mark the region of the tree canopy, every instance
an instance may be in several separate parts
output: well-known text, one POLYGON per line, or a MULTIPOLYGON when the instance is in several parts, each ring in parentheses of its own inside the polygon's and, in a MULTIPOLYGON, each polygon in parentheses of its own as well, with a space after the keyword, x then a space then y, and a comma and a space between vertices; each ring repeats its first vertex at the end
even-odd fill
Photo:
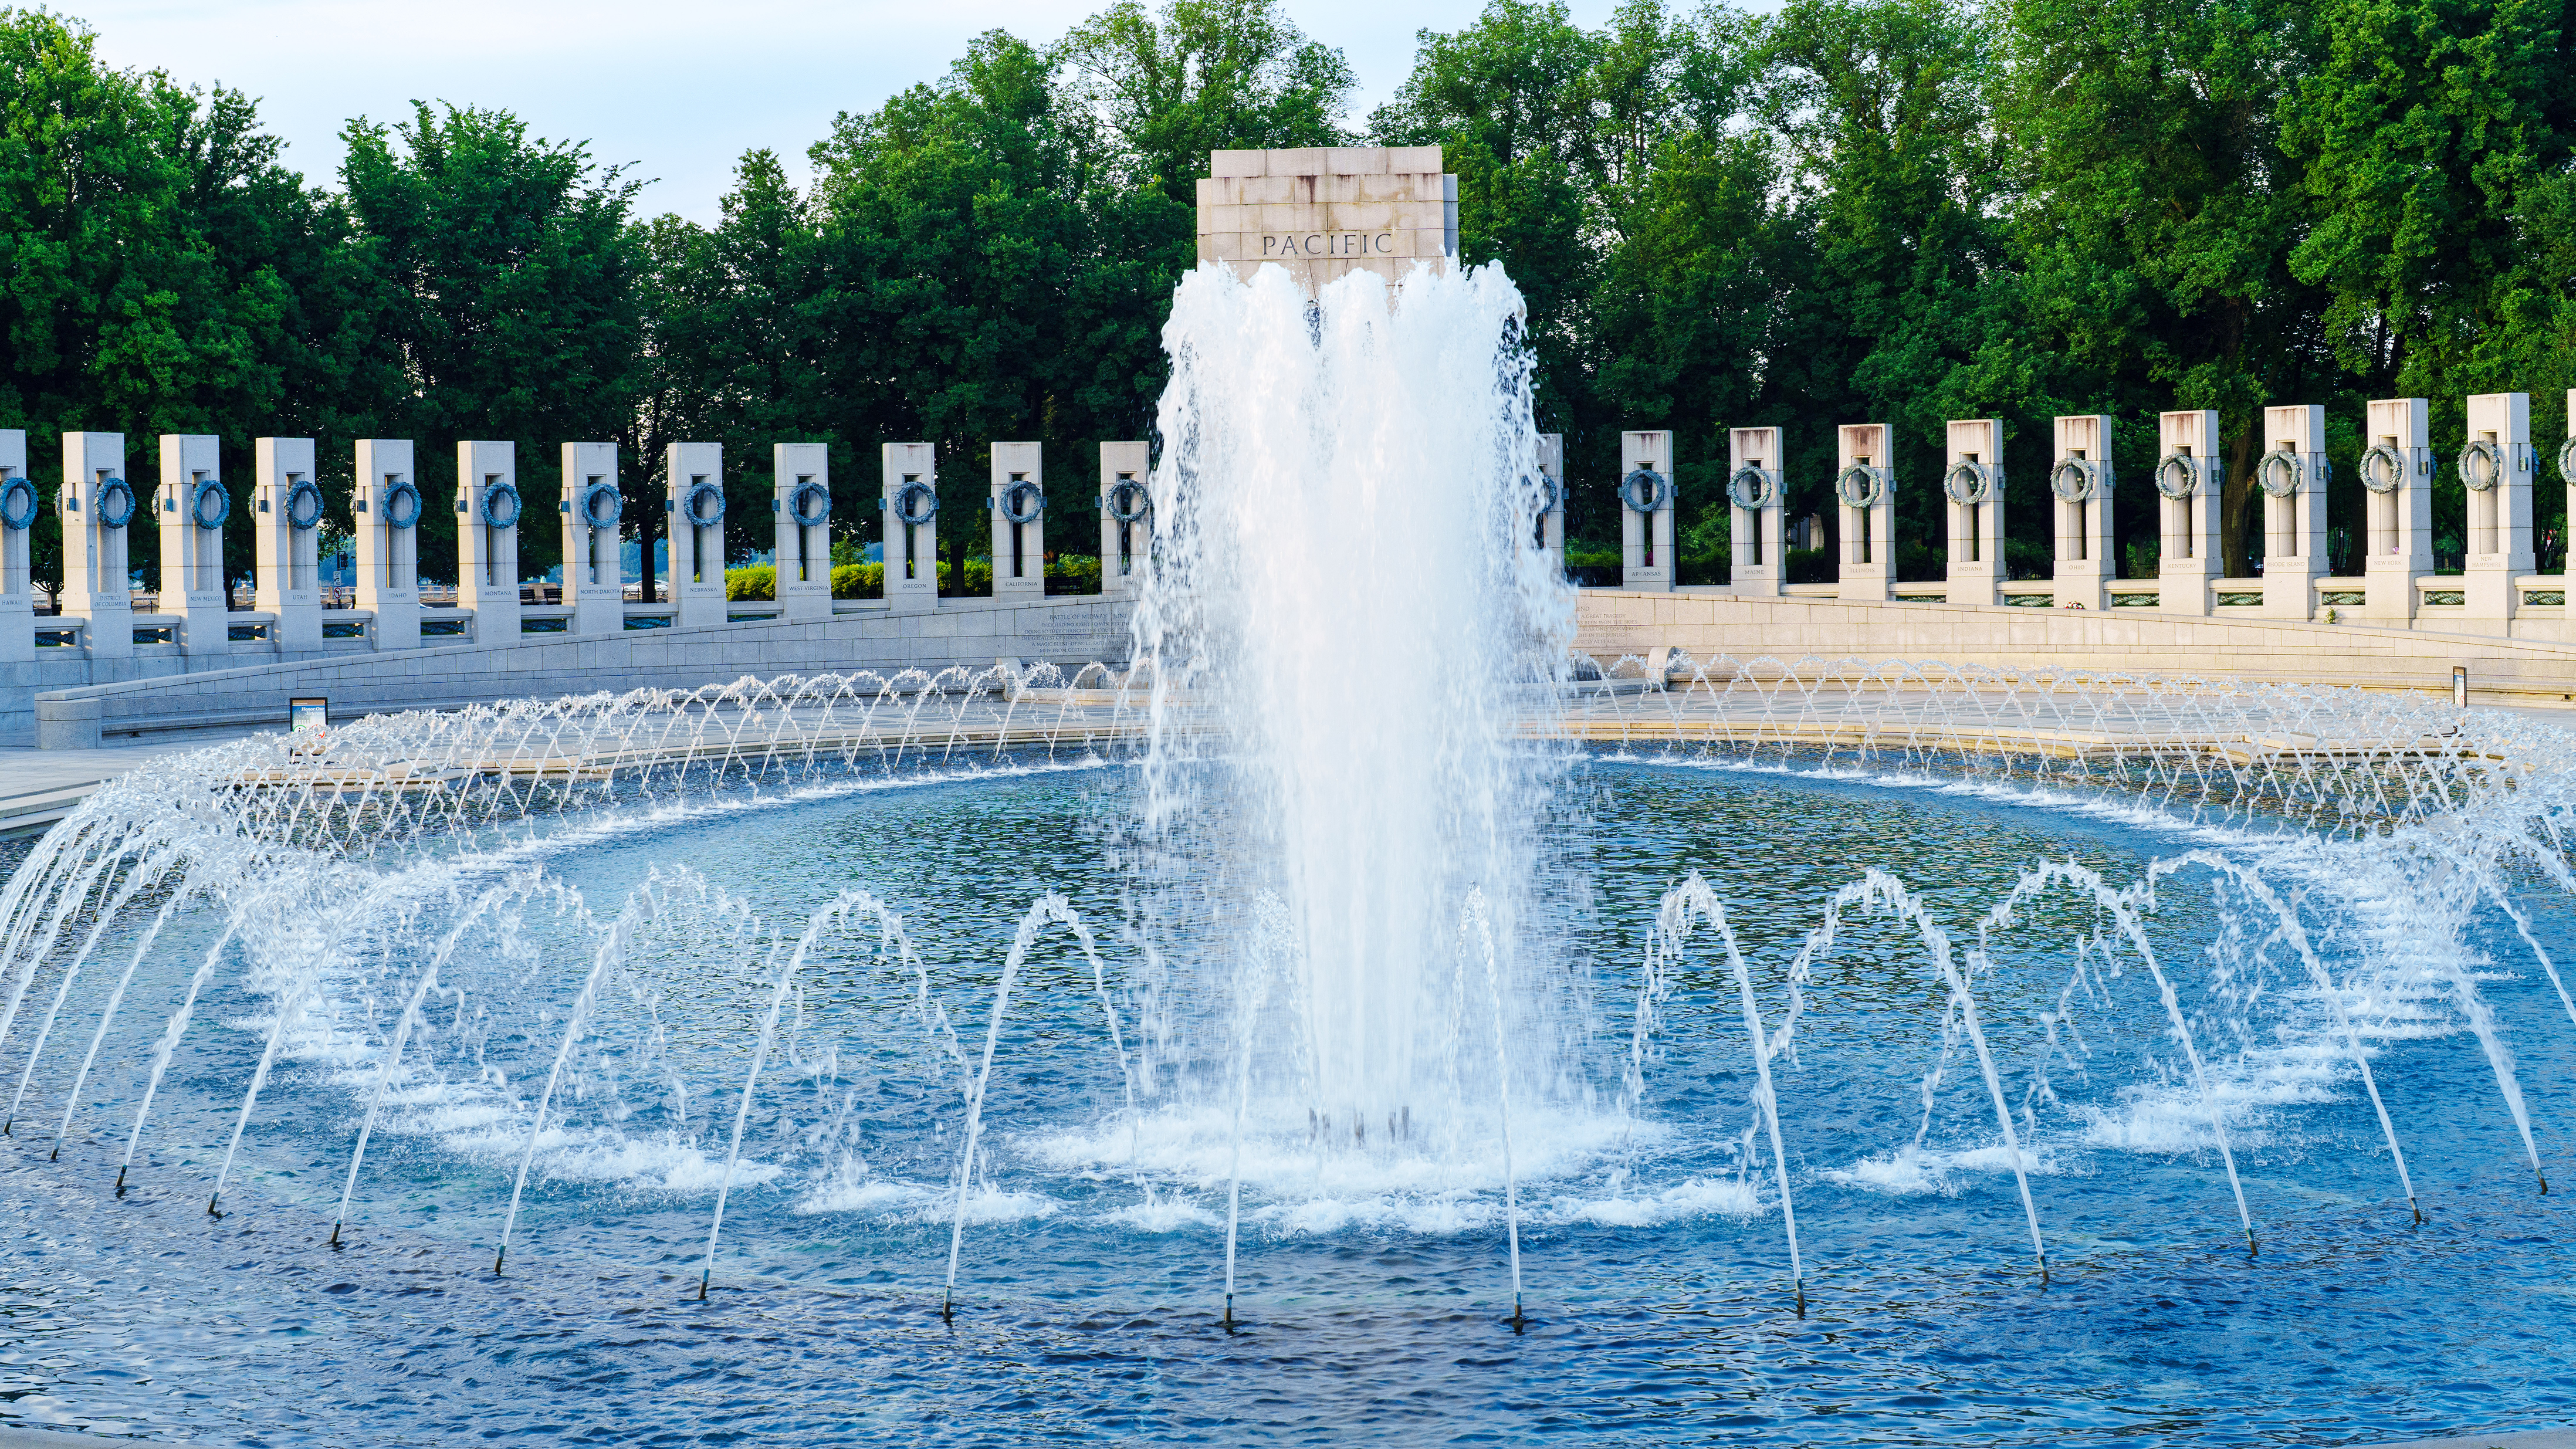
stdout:
MULTIPOLYGON (((2102 411, 2118 418, 2119 522, 2132 572, 2152 569, 2154 414, 2205 406, 2223 417, 2229 570, 2249 570, 2260 407, 2327 404, 2345 519, 2365 398, 2429 396, 2439 445, 2454 446, 2466 393, 2529 390, 2540 443, 2554 452, 2576 363, 2576 41, 2562 0, 1789 0, 1776 13, 1632 0, 1589 29, 1558 0, 1496 0, 1459 31, 1422 31, 1409 78, 1363 117, 1348 60, 1268 0, 1120 0, 1051 42, 989 31, 942 75, 836 120, 798 183, 774 146, 745 154, 712 224, 642 214, 629 172, 495 110, 422 103, 394 120, 351 120, 338 172, 317 186, 285 169, 250 97, 105 66, 82 25, 41 10, 0 10, 0 421, 27 428, 39 460, 62 429, 122 430, 143 476, 157 432, 219 433, 235 491, 247 495, 255 435, 314 435, 342 499, 353 438, 415 437, 426 482, 447 482, 457 438, 514 439, 534 516, 550 513, 560 441, 614 439, 649 558, 665 443, 724 442, 736 557, 767 547, 770 443, 829 444, 837 528, 856 544, 876 538, 877 444, 925 438, 939 445, 948 554, 982 551, 985 450, 997 438, 1049 444, 1051 547, 1089 552, 1095 443, 1149 433, 1171 288, 1194 260, 1189 203, 1213 148, 1436 143, 1460 181, 1462 259, 1503 264, 1527 298, 1542 427, 1568 434, 1573 538, 1615 540, 1618 432, 1663 427, 1678 434, 1686 580, 1723 577, 1726 429, 1775 423, 1788 429, 1790 508, 1826 517, 1834 422, 1894 425, 1901 569, 1937 571, 1940 424, 1951 416, 2004 418, 2015 534, 2041 536, 2050 416, 2102 411)), ((451 519, 433 513, 423 572, 452 571, 451 519)), ((553 530, 531 527, 521 549, 531 574, 554 562, 553 530)), ((2457 533, 2460 491, 2443 483, 2435 531, 2457 533)), ((60 538, 40 523, 38 574, 58 573, 60 538)), ((2541 489, 2541 526, 2564 535, 2555 489, 2541 489)))

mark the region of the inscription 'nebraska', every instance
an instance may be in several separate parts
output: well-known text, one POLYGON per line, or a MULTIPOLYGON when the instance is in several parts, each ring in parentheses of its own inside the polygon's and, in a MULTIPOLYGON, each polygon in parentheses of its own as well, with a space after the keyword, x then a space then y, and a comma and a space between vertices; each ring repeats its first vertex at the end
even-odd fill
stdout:
POLYGON ((1320 232, 1263 234, 1261 256, 1265 258, 1394 256, 1395 232, 1320 232))

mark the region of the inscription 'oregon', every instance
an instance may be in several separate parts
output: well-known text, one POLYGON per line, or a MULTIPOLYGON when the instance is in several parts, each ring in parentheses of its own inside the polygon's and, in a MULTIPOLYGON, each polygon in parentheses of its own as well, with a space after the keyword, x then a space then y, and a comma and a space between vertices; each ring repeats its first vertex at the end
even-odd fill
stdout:
POLYGON ((1393 231, 1369 232, 1265 233, 1261 235, 1261 257, 1266 258, 1305 257, 1358 257, 1395 255, 1395 235, 1393 231))

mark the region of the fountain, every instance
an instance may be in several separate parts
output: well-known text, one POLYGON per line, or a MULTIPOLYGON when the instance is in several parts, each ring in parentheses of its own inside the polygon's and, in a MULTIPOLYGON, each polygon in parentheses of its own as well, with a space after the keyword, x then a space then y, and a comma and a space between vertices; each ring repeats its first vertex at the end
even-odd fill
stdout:
POLYGON ((2355 691, 1843 660, 1573 657, 1569 592, 1527 540, 1545 501, 1515 291, 1497 270, 1354 273, 1316 288, 1208 269, 1177 294, 1132 658, 1109 664, 798 677, 373 719, 162 758, 111 784, 24 856, 0 893, 0 1066, 15 1066, 2 1182, 18 1211, 21 1314, 11 1361, 16 1417, 203 1438, 277 1433, 284 1412, 393 1443, 479 1432, 904 1442, 1088 1429, 1139 1439, 1477 1433, 1629 1442, 1725 1430, 1769 1443, 1887 1430, 1984 1444, 2120 1438, 2142 1419, 2216 1443, 2564 1418, 2549 1287, 2570 1268, 2547 1179, 2576 1099, 2576 1009, 2556 963, 2575 935, 2576 736, 2539 719, 2355 691), (338 1343, 327 1386, 295 1340, 338 1343), (64 1364, 153 1363, 117 1381, 64 1364))

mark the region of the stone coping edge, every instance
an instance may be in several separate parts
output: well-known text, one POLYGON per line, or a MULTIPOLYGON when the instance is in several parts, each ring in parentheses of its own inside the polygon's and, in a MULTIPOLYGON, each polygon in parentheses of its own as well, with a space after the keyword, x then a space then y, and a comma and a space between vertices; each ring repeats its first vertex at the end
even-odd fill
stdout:
POLYGON ((900 614, 886 611, 738 621, 696 626, 594 634, 555 633, 527 636, 510 643, 475 643, 383 651, 353 650, 308 660, 276 662, 42 691, 33 696, 37 701, 109 697, 183 685, 250 679, 325 666, 353 666, 372 661, 402 661, 496 653, 517 649, 615 641, 635 643, 709 639, 719 635, 802 626, 854 625, 973 612, 1008 612, 1125 607, 1129 600, 1094 595, 1060 595, 1028 600, 959 599, 939 610, 900 614))

